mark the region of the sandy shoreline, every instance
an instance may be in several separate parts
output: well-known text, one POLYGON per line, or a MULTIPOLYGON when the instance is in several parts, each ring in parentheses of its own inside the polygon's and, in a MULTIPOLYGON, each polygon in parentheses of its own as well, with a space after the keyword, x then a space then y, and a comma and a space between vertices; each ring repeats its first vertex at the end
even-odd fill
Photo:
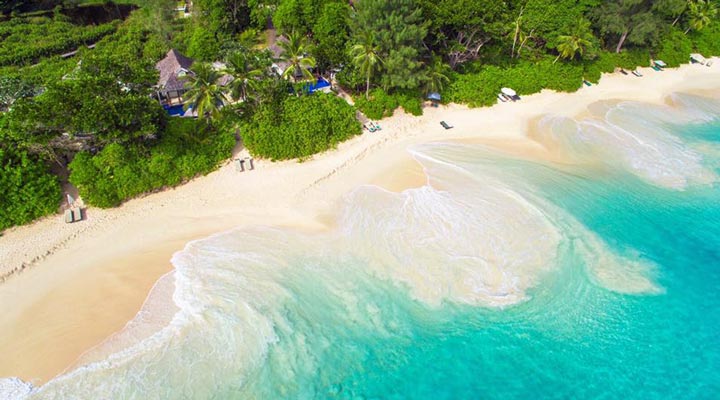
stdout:
POLYGON ((677 91, 701 92, 720 87, 720 61, 713 66, 686 65, 678 69, 661 72, 643 69, 644 78, 616 74, 605 75, 599 84, 568 94, 546 91, 526 97, 518 103, 502 103, 490 108, 472 109, 457 105, 426 109, 423 117, 412 117, 401 112, 381 122, 383 131, 363 134, 305 163, 256 161, 256 170, 239 173, 229 163, 217 171, 180 187, 133 200, 116 209, 87 211, 88 220, 77 224, 63 224, 61 216, 53 216, 30 225, 9 230, 0 239, 0 277, 8 278, 0 286, 0 355, 0 377, 17 376, 38 384, 50 379, 70 365, 84 352, 119 330, 136 314, 156 280, 171 269, 170 256, 188 241, 243 225, 279 225, 323 229, 333 222, 333 213, 344 194, 362 184, 374 183, 395 191, 425 183, 423 172, 406 151, 409 145, 438 140, 478 140, 511 153, 533 157, 547 153, 546 149, 526 136, 530 127, 544 114, 570 116, 587 115, 588 106, 601 100, 632 100, 662 104, 668 94, 677 91), (439 124, 440 119, 450 122, 455 128, 446 132, 439 124))

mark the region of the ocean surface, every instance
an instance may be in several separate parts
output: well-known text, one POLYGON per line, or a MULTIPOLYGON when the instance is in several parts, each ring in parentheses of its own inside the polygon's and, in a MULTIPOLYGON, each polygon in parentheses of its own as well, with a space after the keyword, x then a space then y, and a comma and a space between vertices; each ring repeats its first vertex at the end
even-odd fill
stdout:
POLYGON ((673 106, 656 106, 627 102, 597 103, 590 108, 588 117, 578 121, 550 116, 542 118, 534 138, 553 150, 555 162, 522 160, 477 144, 429 143, 409 149, 428 175, 428 185, 395 194, 374 186, 361 186, 345 197, 335 230, 323 233, 265 227, 246 227, 193 242, 172 258, 176 270, 161 280, 136 320, 106 344, 105 355, 38 388, 14 378, 0 379, 0 398, 23 399, 720 399, 720 102, 682 93, 670 97, 673 106))

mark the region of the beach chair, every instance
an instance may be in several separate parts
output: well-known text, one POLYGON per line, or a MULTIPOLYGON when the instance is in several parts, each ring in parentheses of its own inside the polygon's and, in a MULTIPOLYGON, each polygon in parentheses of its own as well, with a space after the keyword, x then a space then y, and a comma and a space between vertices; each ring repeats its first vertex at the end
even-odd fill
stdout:
POLYGON ((656 71, 662 71, 662 68, 658 67, 657 65, 653 65, 651 68, 656 71))
POLYGON ((67 209, 69 210, 65 210, 65 213, 64 218, 66 223, 70 223, 74 222, 74 217, 72 211, 73 210, 67 209))
POLYGON ((375 123, 371 121, 370 123, 373 125, 375 129, 379 131, 379 130, 383 130, 382 129, 379 124, 375 123))
POLYGON ((244 160, 239 158, 238 158, 234 160, 235 168, 237 172, 244 172, 244 160))
POLYGON ((625 70, 621 68, 619 71, 620 73, 624 75, 628 75, 628 74, 625 70))
POLYGON ((453 126, 444 121, 441 121, 440 123, 442 127, 446 129, 446 130, 454 128, 453 127, 453 126))
POLYGON ((585 80, 583 80, 583 84, 585 84, 587 86, 592 86, 592 85, 589 81, 585 80))
POLYGON ((363 125, 365 129, 366 129, 371 133, 376 131, 375 127, 370 123, 363 125))
POLYGON ((643 76, 639 71, 635 70, 631 72, 633 73, 632 74, 636 76, 637 77, 641 77, 643 76))
POLYGON ((82 210, 79 208, 72 208, 71 211, 73 218, 73 222, 77 222, 83 220, 82 214, 82 210))
POLYGON ((498 97, 497 95, 498 100, 502 102, 506 102, 508 101, 503 94, 498 94, 498 97))

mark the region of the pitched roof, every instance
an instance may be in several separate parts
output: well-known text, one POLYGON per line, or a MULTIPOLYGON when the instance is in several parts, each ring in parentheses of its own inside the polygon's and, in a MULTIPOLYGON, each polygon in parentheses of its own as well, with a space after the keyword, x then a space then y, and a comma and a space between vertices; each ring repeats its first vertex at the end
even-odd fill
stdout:
POLYGON ((177 75, 182 70, 188 70, 193 63, 193 60, 183 55, 174 49, 171 49, 163 59, 156 64, 156 69, 158 69, 160 73, 160 78, 157 85, 164 88, 169 81, 177 81, 177 75))
POLYGON ((172 74, 168 79, 164 85, 162 85, 162 89, 167 92, 172 91, 179 91, 184 89, 186 81, 186 76, 179 77, 177 74, 172 74))

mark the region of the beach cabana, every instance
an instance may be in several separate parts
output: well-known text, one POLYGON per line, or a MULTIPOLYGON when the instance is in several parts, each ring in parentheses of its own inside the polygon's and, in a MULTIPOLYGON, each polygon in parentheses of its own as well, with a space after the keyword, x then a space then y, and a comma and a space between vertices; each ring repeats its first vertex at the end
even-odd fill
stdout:
POLYGON ((171 107, 177 105, 181 105, 183 101, 182 95, 188 90, 185 77, 192 73, 190 68, 194 61, 190 58, 183 55, 175 49, 171 49, 162 60, 156 64, 156 69, 160 72, 160 77, 157 84, 157 99, 165 106, 171 107))

